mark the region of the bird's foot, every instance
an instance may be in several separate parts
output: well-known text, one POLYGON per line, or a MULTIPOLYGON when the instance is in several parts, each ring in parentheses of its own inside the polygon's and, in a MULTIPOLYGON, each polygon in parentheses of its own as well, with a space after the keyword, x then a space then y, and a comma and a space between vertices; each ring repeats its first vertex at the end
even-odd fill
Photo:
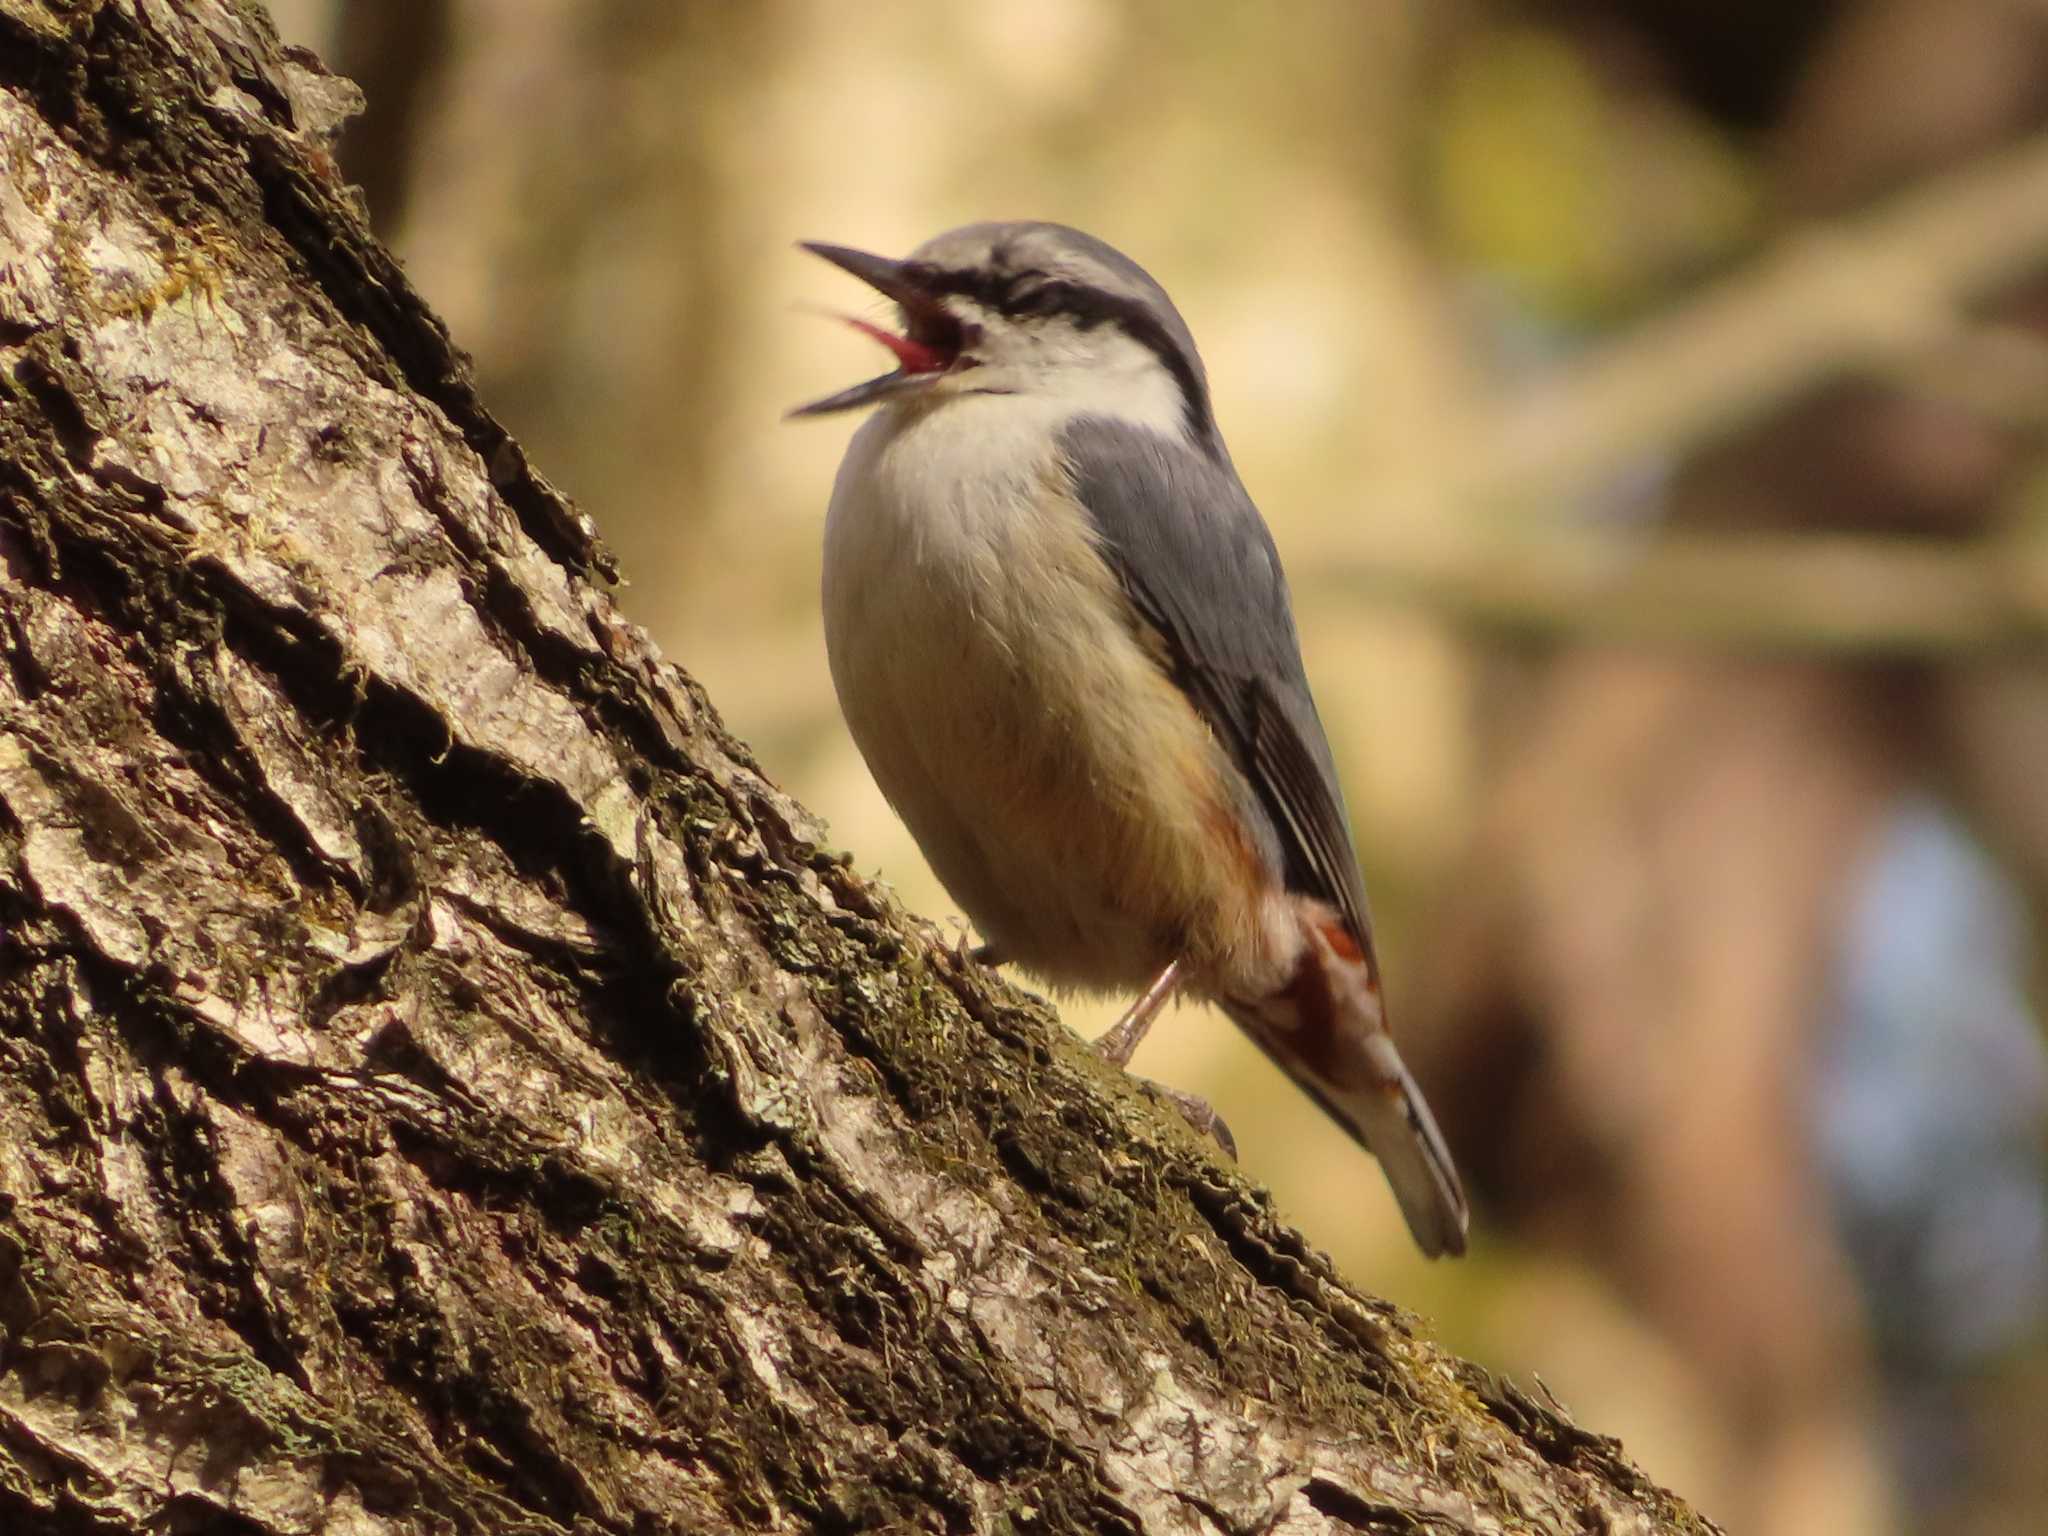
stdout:
POLYGON ((953 958, 964 967, 968 962, 992 969, 1006 963, 1006 959, 992 943, 974 944, 972 931, 963 927, 952 947, 953 958))
POLYGON ((1224 1154, 1234 1163, 1239 1159, 1234 1137, 1224 1120, 1208 1101, 1196 1095, 1147 1079, 1137 1078, 1140 1083, 1163 1097, 1174 1106, 1197 1135, 1212 1139, 1224 1154))
MULTIPOLYGON (((1113 1065, 1128 1070, 1129 1061, 1180 980, 1180 965, 1176 962, 1167 966, 1110 1029, 1092 1043, 1096 1052, 1113 1065)), ((1234 1162, 1237 1158, 1236 1142, 1222 1118, 1205 1099, 1131 1073, 1133 1080, 1163 1096, 1199 1135, 1211 1138, 1234 1162)))
POLYGON ((1117 1067, 1127 1069, 1131 1058, 1148 1031, 1151 1021, 1149 1017, 1139 1017, 1134 1011, 1128 1012, 1106 1031, 1092 1042, 1092 1047, 1104 1060, 1117 1067))

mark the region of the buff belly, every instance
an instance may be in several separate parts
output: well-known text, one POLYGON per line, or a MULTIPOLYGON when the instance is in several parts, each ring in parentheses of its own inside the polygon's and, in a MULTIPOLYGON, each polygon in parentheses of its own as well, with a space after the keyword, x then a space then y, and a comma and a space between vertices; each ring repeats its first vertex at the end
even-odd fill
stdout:
POLYGON ((834 497, 827 533, 825 621, 833 678, 848 725, 882 790, 910 829, 943 884, 1000 954, 1056 985, 1089 990, 1135 991, 1173 959, 1184 959, 1210 991, 1251 991, 1275 984, 1295 958, 1276 876, 1245 823, 1246 786, 1209 730, 1157 663, 1056 462, 1018 462, 1009 478, 990 476, 986 438, 975 444, 974 475, 948 481, 945 471, 965 413, 952 406, 950 419, 876 417, 856 436, 834 497))

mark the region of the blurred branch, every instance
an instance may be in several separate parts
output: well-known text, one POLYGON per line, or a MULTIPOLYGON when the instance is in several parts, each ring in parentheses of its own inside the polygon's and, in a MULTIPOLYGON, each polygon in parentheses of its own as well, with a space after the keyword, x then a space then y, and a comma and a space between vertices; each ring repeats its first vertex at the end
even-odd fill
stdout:
POLYGON ((1646 541, 1593 530, 1560 530, 1529 538, 1413 545, 1363 558, 1341 556, 1322 564, 1323 578, 1353 591, 1422 603, 1476 626, 1593 639, 1633 639, 1761 649, 1912 654, 2018 650, 2048 642, 2048 548, 2041 539, 1956 541, 1831 535, 1746 534, 1735 536, 1672 534, 1646 541))
POLYGON ((1674 464, 1837 378, 1880 375, 1917 394, 1934 394, 2012 428, 2041 430, 2048 366, 2037 338, 1978 322, 1972 310, 2048 264, 2048 135, 1972 165, 1863 216, 1793 234, 1749 269, 1555 374, 1539 388, 1503 406, 1483 430, 1489 445, 1445 526, 1468 532, 1402 542, 1376 539, 1371 552, 1330 550, 1317 568, 1340 587, 1426 604, 1478 625, 1524 631, 1763 648, 1886 654, 2028 649, 2048 640, 2048 539, 2039 535, 2042 477, 2026 476, 2005 533, 1970 542, 1883 536, 1672 533, 1565 525, 1558 509, 1584 505, 1656 463, 1674 464), (1486 512, 1511 507, 1541 530, 1516 536, 1486 512))
POLYGON ((2048 264, 2048 135, 1969 165, 1865 215, 1792 233, 1752 267, 1552 375, 1542 387, 1506 407, 1494 421, 1475 504, 1545 505, 1571 497, 1646 456, 1678 458, 1769 414, 1832 378, 1897 371, 1954 343, 1969 309, 2048 264))

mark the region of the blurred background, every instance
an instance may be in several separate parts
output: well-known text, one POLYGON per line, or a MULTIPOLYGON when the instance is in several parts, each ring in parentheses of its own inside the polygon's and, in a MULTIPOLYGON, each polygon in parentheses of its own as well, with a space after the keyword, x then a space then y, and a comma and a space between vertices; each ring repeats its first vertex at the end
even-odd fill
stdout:
MULTIPOLYGON (((476 361, 487 401, 602 528, 630 578, 622 599, 862 867, 938 918, 950 910, 841 729, 825 666, 816 595, 822 513, 851 419, 783 424, 781 410, 883 368, 873 344, 807 310, 878 311, 853 281, 792 249, 804 237, 900 253, 938 230, 982 217, 1051 217, 1105 236, 1163 280, 1204 347, 1223 430, 1291 568, 1309 665, 1345 775, 1402 1035, 1477 1195, 1473 1257, 1430 1268, 1414 1255, 1377 1173, 1212 1013, 1186 1007, 1155 1030, 1138 1069, 1210 1097, 1235 1130, 1245 1165, 1360 1283, 1423 1311, 1451 1347, 1548 1388, 1735 1534, 2048 1531, 2041 917, 2048 878, 2048 13, 2042 0, 1297 0, 1276 7, 1169 0, 755 0, 272 0, 279 26, 368 92, 341 156, 377 224, 476 361)), ((1069 1022, 1094 1034, 1117 1010, 1068 1004, 1069 1022)))

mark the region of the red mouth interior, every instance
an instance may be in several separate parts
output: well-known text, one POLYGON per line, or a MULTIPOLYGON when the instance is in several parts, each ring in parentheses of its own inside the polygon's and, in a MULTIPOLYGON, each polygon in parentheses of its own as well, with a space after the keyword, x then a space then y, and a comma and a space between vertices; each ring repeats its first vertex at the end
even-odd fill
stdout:
POLYGON ((949 367, 956 354, 948 349, 906 336, 899 336, 867 321, 845 315, 846 322, 857 330, 879 342, 894 354, 905 373, 939 373, 949 367))

